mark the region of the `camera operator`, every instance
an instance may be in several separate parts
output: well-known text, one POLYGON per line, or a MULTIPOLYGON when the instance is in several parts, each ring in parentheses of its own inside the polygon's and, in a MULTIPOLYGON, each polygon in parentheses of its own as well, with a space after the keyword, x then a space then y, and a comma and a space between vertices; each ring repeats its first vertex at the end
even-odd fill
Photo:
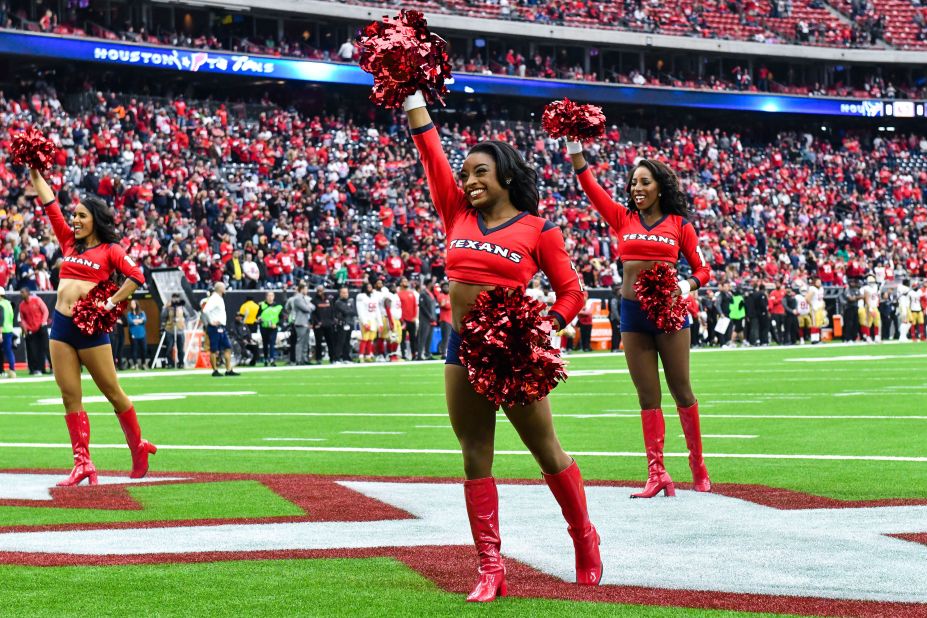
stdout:
POLYGON ((166 347, 166 357, 171 368, 184 368, 184 336, 185 322, 184 301, 179 293, 173 293, 170 302, 162 308, 161 317, 162 328, 166 335, 165 339, 166 347))

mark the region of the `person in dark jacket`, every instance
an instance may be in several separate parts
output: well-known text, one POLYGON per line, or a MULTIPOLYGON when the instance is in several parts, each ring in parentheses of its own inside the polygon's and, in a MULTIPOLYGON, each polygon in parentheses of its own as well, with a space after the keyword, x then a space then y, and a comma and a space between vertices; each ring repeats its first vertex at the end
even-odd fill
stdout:
POLYGON ((747 301, 748 319, 750 324, 749 339, 751 345, 768 345, 769 339, 770 320, 768 296, 766 292, 765 284, 761 282, 755 282, 754 286, 754 290, 749 296, 747 301))
POLYGON ((432 358, 431 349, 431 345, 433 334, 433 330, 437 323, 437 302, 431 290, 434 284, 433 279, 425 284, 416 284, 416 289, 419 293, 419 351, 419 358, 427 360, 432 358))
POLYGON ((620 307, 621 301, 620 286, 616 286, 613 291, 613 296, 608 299, 608 317, 611 328, 611 344, 610 348, 611 352, 619 352, 621 345, 620 316, 620 307))
POLYGON ((335 352, 332 362, 340 362, 351 363, 351 337, 357 318, 357 311, 355 302, 350 299, 348 287, 340 287, 339 296, 333 303, 333 309, 335 336, 335 352))
POLYGON ((729 321, 726 331, 720 335, 720 345, 723 347, 729 347, 734 326, 734 321, 731 317, 731 310, 734 300, 734 296, 730 290, 730 284, 726 282, 721 284, 721 288, 715 300, 719 318, 727 318, 729 321))
POLYGON ((785 310, 785 322, 784 345, 793 345, 798 339, 798 302, 795 294, 795 290, 791 287, 788 287, 783 302, 783 306, 785 310))
POLYGON ((312 315, 312 321, 315 337, 316 362, 322 364, 322 346, 323 340, 328 348, 330 362, 335 362, 334 323, 334 312, 332 304, 326 293, 324 286, 320 285, 316 287, 316 293, 312 301, 315 306, 315 310, 312 315))

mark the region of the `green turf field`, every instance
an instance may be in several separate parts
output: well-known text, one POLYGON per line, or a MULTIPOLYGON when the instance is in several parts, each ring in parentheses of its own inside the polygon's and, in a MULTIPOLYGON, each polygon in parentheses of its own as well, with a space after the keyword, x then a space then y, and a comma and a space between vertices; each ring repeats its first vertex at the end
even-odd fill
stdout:
MULTIPOLYGON (((913 344, 858 346, 834 345, 777 349, 696 352, 692 359, 693 385, 700 402, 706 459, 714 483, 765 485, 844 500, 927 498, 927 345, 913 344)), ((460 477, 462 463, 446 416, 440 363, 390 365, 242 371, 243 377, 218 379, 201 372, 135 372, 122 374, 122 386, 135 400, 144 435, 161 448, 151 464, 157 474, 216 473, 460 477)), ((460 595, 449 593, 401 563, 383 557, 352 560, 282 560, 105 567, 0 567, 5 593, 0 615, 119 614, 128 605, 157 604, 162 614, 437 615, 490 612, 500 615, 615 615, 640 616, 735 615, 723 612, 514 598, 498 601, 493 609, 465 607, 460 595), (87 591, 75 604, 63 601, 72 585, 87 591)), ((571 377, 551 396, 557 431, 566 450, 575 454, 587 479, 643 481, 646 471, 636 397, 621 354, 570 356, 571 377)), ((297 517, 303 510, 255 480, 228 480, 216 483, 141 485, 127 491, 143 508, 134 510, 0 505, 0 527, 174 520, 297 517)), ((24 379, 0 383, 0 470, 66 469, 71 464, 67 436, 53 381, 24 379)), ((119 426, 90 380, 83 382, 91 421, 91 454, 99 470, 128 470, 129 458, 119 426)), ((496 439, 495 477, 538 479, 538 467, 500 413, 496 439)), ((667 469, 678 483, 691 481, 682 434, 669 393, 665 391, 667 469)))

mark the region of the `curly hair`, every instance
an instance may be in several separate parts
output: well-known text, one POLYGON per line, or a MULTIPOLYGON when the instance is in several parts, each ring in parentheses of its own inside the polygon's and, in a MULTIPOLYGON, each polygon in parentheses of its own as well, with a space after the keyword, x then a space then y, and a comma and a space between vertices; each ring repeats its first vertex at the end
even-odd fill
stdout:
POLYGON ((507 143, 496 140, 491 140, 477 143, 469 150, 468 155, 476 153, 484 153, 489 155, 495 160, 497 179, 500 185, 508 190, 511 202, 520 211, 526 211, 537 216, 540 197, 537 182, 537 172, 527 164, 525 160, 517 150, 507 143))
MULTIPOLYGON (((664 163, 651 159, 640 159, 630 170, 626 186, 626 193, 630 196, 631 184, 635 171, 640 167, 644 167, 650 171, 659 188, 659 203, 663 214, 673 214, 685 217, 689 216, 686 196, 679 186, 679 181, 674 171, 664 163)), ((633 205, 633 200, 629 200, 629 204, 633 205)))
MULTIPOLYGON (((119 242, 120 237, 116 229, 114 210, 101 198, 94 196, 86 196, 81 200, 81 204, 89 211, 93 221, 93 232, 97 239, 102 243, 115 243, 119 242)), ((79 251, 83 251, 86 247, 86 242, 78 242, 77 247, 79 251)))

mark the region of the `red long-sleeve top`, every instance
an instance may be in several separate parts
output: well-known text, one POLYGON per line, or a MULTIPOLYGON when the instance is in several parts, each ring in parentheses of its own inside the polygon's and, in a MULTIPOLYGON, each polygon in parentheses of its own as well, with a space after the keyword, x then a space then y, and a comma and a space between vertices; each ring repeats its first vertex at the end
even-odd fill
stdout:
POLYGON ((582 188, 594 207, 618 236, 618 256, 622 261, 637 260, 666 262, 676 264, 681 253, 692 268, 692 277, 698 281, 699 287, 707 285, 711 274, 698 246, 698 240, 693 224, 682 216, 669 214, 665 215, 652 226, 646 226, 638 211, 632 211, 614 201, 596 180, 587 165, 576 172, 582 188))
POLYGON ((557 225, 524 211, 502 225, 491 228, 486 227, 481 212, 469 205, 447 160, 434 123, 412 130, 414 141, 421 155, 433 203, 444 225, 447 237, 447 275, 450 280, 471 284, 499 286, 509 288, 525 288, 533 276, 540 270, 546 274, 556 295, 556 302, 548 313, 558 319, 561 328, 570 323, 585 303, 585 294, 582 284, 566 250, 562 234, 557 225))
POLYGON ((56 199, 43 205, 64 256, 60 271, 60 279, 74 279, 99 283, 109 279, 113 271, 117 270, 140 286, 145 282, 142 270, 126 253, 125 249, 117 243, 101 243, 93 247, 79 251, 76 245, 73 229, 67 223, 56 199))
POLYGON ((49 312, 44 302, 36 296, 31 295, 28 299, 21 302, 19 306, 20 323, 23 329, 28 333, 32 334, 48 323, 49 312))

